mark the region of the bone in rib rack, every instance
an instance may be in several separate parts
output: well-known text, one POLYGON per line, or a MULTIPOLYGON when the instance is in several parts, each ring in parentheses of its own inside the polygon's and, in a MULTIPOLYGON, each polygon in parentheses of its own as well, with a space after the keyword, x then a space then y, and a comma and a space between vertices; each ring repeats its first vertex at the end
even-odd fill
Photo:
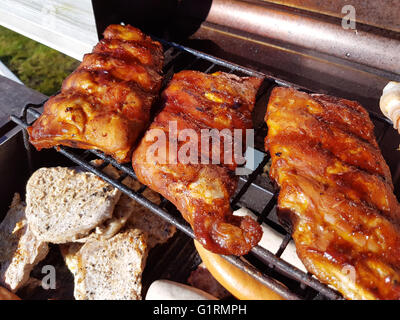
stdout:
MULTIPOLYGON (((165 73, 164 87, 174 73, 184 69, 193 69, 208 73, 219 71, 231 72, 241 76, 264 76, 265 80, 259 92, 255 109, 262 104, 259 119, 259 124, 255 123, 255 147, 264 154, 264 158, 255 170, 246 177, 241 177, 238 189, 231 203, 232 207, 236 208, 240 205, 250 208, 258 217, 258 221, 269 225, 284 235, 283 240, 278 251, 274 253, 256 245, 246 257, 246 261, 242 257, 231 256, 223 256, 226 260, 252 276, 261 283, 270 288, 286 299, 303 299, 307 298, 322 299, 342 299, 341 295, 334 290, 320 282, 310 274, 305 273, 280 258, 291 238, 289 233, 272 216, 276 208, 277 190, 270 186, 267 175, 263 173, 270 156, 263 151, 263 141, 267 130, 263 117, 270 92, 275 85, 289 85, 279 80, 240 66, 183 46, 160 39, 156 39, 163 44, 165 51, 164 75, 165 73), (260 208, 252 208, 249 202, 256 204, 260 208), (246 200, 246 195, 250 194, 251 200, 246 200), (259 192, 251 192, 253 187, 259 192)), ((119 164, 112 158, 96 150, 87 150, 83 152, 66 147, 57 147, 56 150, 80 166, 97 175, 126 194, 131 198, 172 224, 189 237, 194 239, 194 234, 190 226, 176 211, 167 210, 165 205, 167 201, 163 200, 159 206, 142 196, 143 188, 135 192, 121 182, 128 175, 136 179, 136 176, 130 164, 119 164), (105 161, 104 165, 110 164, 123 172, 123 176, 116 180, 103 172, 101 168, 93 166, 87 159, 91 154, 105 161)), ((38 118, 40 114, 37 109, 44 105, 28 105, 24 109, 21 117, 12 115, 11 119, 25 129, 29 126, 28 115, 38 118)), ((372 120, 383 122, 383 129, 377 137, 379 142, 391 124, 387 119, 374 113, 370 113, 372 120)), ((24 141, 27 152, 28 161, 31 161, 31 149, 26 131, 24 129, 24 141)))

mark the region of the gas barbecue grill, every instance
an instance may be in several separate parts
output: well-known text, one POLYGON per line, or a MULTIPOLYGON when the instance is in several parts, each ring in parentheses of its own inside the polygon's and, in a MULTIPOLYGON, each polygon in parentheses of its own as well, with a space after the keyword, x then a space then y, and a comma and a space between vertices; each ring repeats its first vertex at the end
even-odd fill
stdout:
MULTIPOLYGON (((170 29, 154 25, 154 21, 135 20, 131 17, 122 15, 128 1, 117 1, 118 14, 107 15, 99 3, 93 2, 99 34, 110 23, 125 22, 142 28, 163 44, 165 56, 164 72, 165 76, 163 87, 167 84, 173 74, 185 69, 192 69, 208 73, 223 71, 243 76, 261 76, 266 77, 259 91, 254 111, 255 149, 262 159, 249 175, 241 177, 237 191, 231 202, 232 208, 246 207, 256 214, 259 222, 268 224, 284 236, 278 252, 271 252, 257 246, 246 257, 224 256, 229 262, 250 274, 260 282, 274 290, 286 299, 343 299, 339 293, 318 281, 315 277, 300 270, 280 258, 291 238, 289 229, 279 223, 276 213, 277 192, 264 169, 270 158, 264 151, 263 143, 268 129, 265 124, 264 117, 270 92, 276 86, 292 86, 303 91, 325 93, 360 101, 368 110, 376 129, 376 137, 392 173, 396 196, 399 197, 400 154, 394 150, 399 146, 400 138, 392 127, 392 123, 381 114, 378 105, 379 91, 389 79, 400 79, 397 62, 389 60, 394 45, 400 43, 396 31, 364 25, 357 26, 377 45, 391 44, 381 51, 384 57, 373 57, 373 47, 370 52, 362 52, 354 48, 360 56, 339 57, 343 44, 332 44, 332 56, 328 56, 328 48, 318 44, 311 34, 299 41, 305 41, 301 52, 291 53, 299 43, 282 44, 279 31, 271 31, 269 41, 262 34, 270 25, 261 19, 252 22, 251 17, 282 19, 281 23, 292 23, 286 19, 297 16, 297 23, 314 23, 317 30, 325 30, 325 36, 344 35, 346 31, 337 29, 337 18, 266 3, 262 1, 230 1, 205 1, 199 8, 198 16, 193 8, 187 12, 188 1, 164 1, 164 15, 155 14, 163 23, 177 11, 179 19, 170 29), (292 68, 300 54, 306 62, 315 61, 316 65, 303 70, 292 68), (178 26, 186 22, 190 27, 190 35, 177 33, 178 26), (235 30, 234 22, 228 19, 229 15, 238 16, 238 10, 242 10, 235 30), (376 84, 371 91, 367 90, 371 83, 376 84), (316 51, 311 55, 310 50, 313 45, 316 51), (316 74, 312 75, 314 68, 320 68, 316 74), (276 55, 263 56, 269 52, 276 55), (282 62, 270 68, 277 61, 282 62), (347 76, 346 82, 340 82, 347 76)), ((185 282, 190 272, 201 262, 193 245, 193 232, 173 205, 164 199, 158 206, 142 196, 143 189, 136 192, 121 182, 128 175, 135 178, 135 174, 130 164, 119 165, 114 159, 96 150, 81 150, 65 147, 37 152, 30 144, 25 130, 17 130, 0 148, 0 163, 10 168, 4 177, 7 187, 1 186, 2 194, 9 195, 24 188, 24 184, 31 173, 41 166, 78 165, 96 174, 138 202, 177 227, 178 233, 167 243, 151 251, 143 278, 144 291, 152 281, 161 278, 185 282), (91 164, 90 160, 99 158, 104 159, 104 165, 111 164, 125 174, 120 179, 115 180, 91 164), (20 181, 14 181, 17 175, 20 181)), ((35 119, 39 117, 42 105, 27 104, 20 115, 12 115, 11 119, 24 129, 35 119)), ((0 207, 5 208, 9 203, 3 201, 0 207)), ((150 1, 148 5, 157 5, 157 1, 150 1)), ((348 42, 353 35, 348 36, 348 42)))

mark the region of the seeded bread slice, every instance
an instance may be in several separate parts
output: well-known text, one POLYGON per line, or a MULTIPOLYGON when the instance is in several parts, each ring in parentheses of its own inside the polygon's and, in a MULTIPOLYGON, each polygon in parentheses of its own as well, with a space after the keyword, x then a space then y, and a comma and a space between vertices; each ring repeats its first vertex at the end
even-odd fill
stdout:
MULTIPOLYGON (((120 197, 114 208, 111 218, 106 220, 102 223, 96 226, 89 235, 80 238, 73 241, 76 242, 85 243, 89 238, 93 239, 104 240, 108 239, 112 237, 120 231, 125 225, 132 212, 133 211, 122 204, 127 201, 126 198, 131 199, 126 195, 122 193, 120 197)), ((122 173, 111 165, 107 165, 102 171, 107 174, 114 179, 119 179, 122 173)), ((96 166, 99 166, 103 164, 103 160, 92 160, 91 163, 96 166)))
POLYGON ((30 272, 37 263, 44 259, 48 252, 48 247, 47 243, 37 239, 28 226, 25 214, 25 206, 21 201, 19 194, 15 194, 9 210, 0 225, 0 284, 10 290, 14 292, 21 287, 28 281, 30 272))
POLYGON ((114 208, 120 197, 121 192, 90 172, 81 172, 74 169, 62 167, 55 167, 53 168, 42 168, 36 171, 30 178, 27 184, 26 191, 26 200, 27 204, 26 215, 30 228, 37 238, 43 241, 53 243, 64 243, 73 241, 86 236, 96 227, 112 217, 114 208))
POLYGON ((138 300, 142 299, 141 292, 142 288, 141 279, 147 256, 146 236, 142 231, 135 229, 128 229, 107 240, 88 239, 86 243, 82 245, 77 243, 62 245, 61 250, 67 265, 74 275, 74 295, 77 300, 138 300))
MULTIPOLYGON (((130 199, 131 200, 124 204, 134 212, 130 216, 126 224, 127 228, 134 228, 139 229, 148 234, 148 239, 147 243, 149 248, 152 248, 157 245, 164 243, 175 234, 177 228, 154 213, 149 209, 130 199)), ((155 204, 160 205, 161 201, 160 195, 148 188, 143 191, 142 195, 155 204)), ((132 179, 130 182, 131 188, 136 189, 136 184, 141 187, 140 183, 132 179)))
MULTIPOLYGON (((120 198, 115 207, 112 218, 107 220, 102 224, 96 227, 94 231, 87 237, 81 238, 75 242, 85 243, 89 237, 101 240, 109 239, 125 226, 135 229, 139 229, 147 233, 148 239, 147 244, 150 249, 157 245, 165 242, 176 233, 176 228, 172 225, 146 208, 139 204, 124 193, 122 193, 120 198)), ((147 188, 141 194, 157 205, 161 204, 161 199, 159 194, 147 188)), ((137 191, 144 186, 132 177, 128 176, 121 182, 133 190, 137 191)), ((112 166, 108 165, 102 170, 112 178, 117 179, 121 177, 121 172, 112 166)), ((102 165, 102 160, 93 160, 91 164, 98 166, 102 165)))

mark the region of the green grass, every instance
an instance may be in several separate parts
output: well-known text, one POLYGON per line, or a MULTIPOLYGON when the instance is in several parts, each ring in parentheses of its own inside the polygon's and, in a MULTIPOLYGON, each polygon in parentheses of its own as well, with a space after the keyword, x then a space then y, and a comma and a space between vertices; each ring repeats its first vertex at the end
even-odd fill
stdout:
POLYGON ((25 85, 46 95, 51 95, 60 90, 61 84, 64 78, 70 74, 78 65, 80 62, 48 47, 23 36, 10 30, 0 26, 0 59, 25 85))

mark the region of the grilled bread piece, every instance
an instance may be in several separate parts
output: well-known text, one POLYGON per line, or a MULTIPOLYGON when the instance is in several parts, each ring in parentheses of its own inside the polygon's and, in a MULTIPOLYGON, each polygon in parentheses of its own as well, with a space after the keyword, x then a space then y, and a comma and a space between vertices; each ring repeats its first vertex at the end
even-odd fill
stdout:
MULTIPOLYGON (((139 204, 135 201, 129 198, 127 201, 120 201, 120 205, 132 211, 132 213, 126 222, 127 228, 138 229, 146 233, 147 237, 146 241, 148 249, 155 247, 156 245, 165 243, 176 233, 176 227, 154 213, 149 209, 139 204)), ((161 203, 161 196, 148 188, 143 191, 142 195, 155 204, 160 205, 161 203)), ((128 181, 123 181, 134 190, 139 190, 143 185, 139 183, 139 182, 128 177, 128 181)))
POLYGON ((338 290, 348 299, 400 299, 400 235, 399 230, 400 206, 394 194, 390 171, 382 156, 373 133, 373 125, 366 111, 358 103, 324 95, 308 94, 289 88, 275 88, 271 94, 266 116, 268 131, 265 146, 271 155, 272 161, 270 175, 280 188, 278 201, 279 215, 283 222, 290 224, 299 257, 309 271, 322 281, 338 290))
POLYGON ((19 194, 15 194, 9 210, 0 225, 0 284, 10 290, 14 292, 24 285, 29 279, 30 273, 35 265, 45 258, 49 250, 47 243, 37 239, 30 229, 25 214, 26 207, 21 201, 19 194))
POLYGON ((94 48, 92 53, 85 55, 81 64, 63 83, 61 93, 50 98, 45 104, 43 114, 28 130, 31 142, 37 149, 48 148, 58 145, 63 145, 87 149, 98 149, 112 156, 119 162, 129 162, 135 142, 147 125, 149 121, 151 107, 158 94, 162 78, 161 73, 163 62, 163 55, 161 43, 153 41, 139 30, 130 26, 110 25, 104 32, 104 37, 94 48))
MULTIPOLYGON (((116 203, 111 217, 99 224, 86 236, 77 238, 72 242, 79 242, 84 243, 90 238, 101 240, 105 240, 111 238, 120 231, 126 224, 129 218, 133 212, 133 209, 126 205, 129 201, 133 201, 128 196, 121 192, 119 199, 116 203)), ((110 164, 101 170, 112 178, 117 180, 117 179, 121 178, 121 172, 111 165, 110 164)), ((91 161, 91 164, 99 167, 104 163, 103 160, 97 159, 91 161)), ((124 179, 124 184, 126 180, 130 179, 132 178, 128 177, 124 179)))
POLYGON ((142 287, 141 282, 141 278, 147 257, 146 235, 142 231, 135 229, 129 229, 119 233, 107 240, 89 239, 84 245, 76 244, 78 243, 62 245, 61 249, 67 265, 74 275, 74 295, 77 300, 140 300, 142 287))
POLYGON ((246 253, 261 239, 261 228, 252 218, 233 217, 230 205, 230 199, 237 187, 237 177, 233 171, 237 166, 235 155, 238 150, 234 145, 243 144, 243 140, 225 140, 223 133, 216 139, 218 143, 202 146, 201 131, 214 129, 221 133, 225 130, 233 137, 233 128, 243 131, 252 128, 251 112, 254 106, 256 94, 263 79, 247 77, 241 78, 234 75, 218 72, 210 75, 195 71, 182 71, 175 75, 162 95, 166 105, 153 122, 133 155, 132 164, 139 181, 162 195, 174 204, 193 228, 196 237, 203 246, 216 253, 241 255, 246 253), (198 152, 190 152, 189 159, 182 160, 179 153, 189 146, 191 150, 197 149, 198 152), (179 137, 183 132, 195 134, 187 142, 187 137, 182 141, 173 137, 179 137), (228 156, 224 153, 226 145, 234 151, 228 156), (151 152, 156 144, 157 150, 151 152), (160 140, 156 140, 160 134, 160 140))
POLYGON ((86 236, 96 227, 112 217, 114 208, 120 197, 121 192, 90 172, 80 172, 74 169, 61 167, 55 167, 53 168, 40 168, 32 175, 28 181, 26 189, 26 200, 27 204, 26 215, 29 225, 32 231, 36 236, 40 240, 52 243, 63 243, 73 241, 86 236))
MULTIPOLYGON (((175 234, 176 228, 172 225, 146 208, 139 204, 128 196, 122 193, 117 203, 116 203, 112 217, 96 227, 94 231, 87 236, 76 240, 73 242, 86 242, 88 238, 103 240, 109 239, 125 226, 132 229, 139 229, 147 234, 147 238, 146 242, 149 250, 158 244, 164 243, 175 234)), ((161 197, 155 192, 147 188, 142 193, 142 195, 159 206, 161 202, 161 197)), ((128 176, 121 182, 136 192, 144 186, 129 176, 128 176)), ((108 165, 102 170, 116 180, 120 177, 120 172, 112 166, 108 165)), ((99 165, 103 162, 94 160, 92 164, 99 165)))

